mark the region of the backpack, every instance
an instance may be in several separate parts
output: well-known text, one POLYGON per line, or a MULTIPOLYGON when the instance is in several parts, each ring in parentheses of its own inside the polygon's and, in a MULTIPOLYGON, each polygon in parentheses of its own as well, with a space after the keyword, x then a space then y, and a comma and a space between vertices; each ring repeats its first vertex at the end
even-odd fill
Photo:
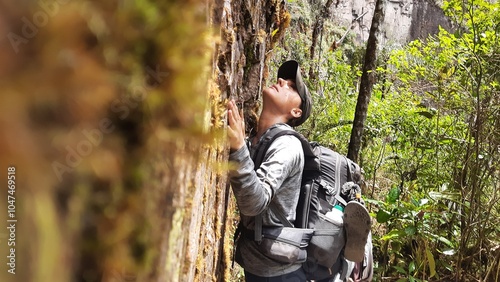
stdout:
MULTIPOLYGON (((343 271, 346 272, 345 262, 342 258, 341 253, 345 244, 345 233, 342 225, 333 222, 324 215, 332 211, 336 205, 345 206, 349 198, 342 194, 341 190, 345 183, 352 182, 356 177, 353 173, 362 171, 358 165, 346 157, 334 151, 315 142, 310 142, 301 134, 293 130, 276 127, 267 132, 256 151, 254 158, 255 171, 259 168, 263 161, 266 152, 275 139, 284 135, 292 135, 297 137, 301 142, 304 152, 305 161, 299 199, 296 211, 296 220, 294 224, 294 228, 313 229, 314 233, 307 246, 307 258, 302 264, 308 280, 319 280, 334 277, 343 271)), ((277 214, 284 226, 291 226, 285 216, 277 214)), ((259 233, 262 228, 256 225, 256 229, 259 233)), ((347 273, 342 273, 341 277, 346 277, 347 273)))

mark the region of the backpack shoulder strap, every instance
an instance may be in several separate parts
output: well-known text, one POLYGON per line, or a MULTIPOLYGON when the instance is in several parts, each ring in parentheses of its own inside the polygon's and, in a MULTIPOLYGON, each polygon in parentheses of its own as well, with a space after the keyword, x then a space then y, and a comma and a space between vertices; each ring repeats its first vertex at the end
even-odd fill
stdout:
POLYGON ((264 160, 265 155, 272 143, 279 137, 286 135, 293 135, 300 139, 298 136, 300 134, 293 130, 289 129, 284 129, 279 127, 275 127, 266 132, 259 144, 256 150, 254 162, 254 169, 257 170, 260 166, 264 160))
MULTIPOLYGON (((294 130, 276 127, 269 130, 264 136, 263 140, 261 140, 256 150, 254 161, 254 169, 257 170, 263 162, 266 153, 273 141, 282 136, 287 135, 292 135, 300 140, 304 152, 305 160, 305 166, 303 171, 312 170, 315 166, 319 172, 319 161, 313 161, 317 159, 309 142, 304 136, 294 130)), ((271 200, 269 207, 278 218, 283 225, 287 227, 293 227, 293 225, 275 206, 271 200)), ((258 243, 262 238, 262 214, 256 215, 256 217, 254 234, 255 232, 255 239, 258 243)), ((307 174, 303 173, 303 178, 307 174)))
POLYGON ((350 159, 349 159, 345 156, 343 156, 346 162, 347 166, 347 173, 348 179, 346 180, 351 181, 353 181, 353 172, 351 170, 351 163, 350 159))
MULTIPOLYGON (((254 169, 257 170, 263 162, 265 155, 274 140, 275 140, 279 137, 286 135, 291 135, 296 137, 301 142, 304 154, 305 160, 304 172, 309 172, 302 175, 309 179, 319 176, 319 166, 320 168, 319 158, 315 154, 312 147, 310 142, 301 134, 294 130, 276 127, 267 132, 256 150, 254 161, 254 169)), ((303 179, 303 183, 306 179, 303 179)))
MULTIPOLYGON (((351 165, 355 167, 358 165, 344 155, 339 155, 338 158, 339 159, 342 157, 346 165, 347 171, 347 182, 354 181, 353 173, 351 165)), ((337 180, 336 183, 336 190, 335 199, 339 202, 344 206, 348 205, 347 204, 346 200, 342 198, 341 193, 340 194, 341 190, 340 184, 337 180)), ((339 164, 337 164, 337 168, 339 168, 339 164)), ((341 179, 339 175, 337 179, 341 179)), ((337 169, 338 172, 341 169, 337 169)))

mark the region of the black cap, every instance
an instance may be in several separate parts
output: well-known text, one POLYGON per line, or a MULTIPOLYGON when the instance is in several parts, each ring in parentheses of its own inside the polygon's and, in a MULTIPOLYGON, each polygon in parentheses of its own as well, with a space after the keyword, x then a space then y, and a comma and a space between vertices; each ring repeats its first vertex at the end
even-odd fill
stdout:
POLYGON ((311 111, 312 103, 311 96, 302 78, 301 71, 298 62, 294 60, 290 60, 283 63, 279 68, 277 77, 287 80, 288 79, 294 80, 297 90, 302 101, 300 108, 302 110, 302 114, 300 118, 291 121, 290 125, 294 126, 298 126, 305 122, 310 115, 311 111))

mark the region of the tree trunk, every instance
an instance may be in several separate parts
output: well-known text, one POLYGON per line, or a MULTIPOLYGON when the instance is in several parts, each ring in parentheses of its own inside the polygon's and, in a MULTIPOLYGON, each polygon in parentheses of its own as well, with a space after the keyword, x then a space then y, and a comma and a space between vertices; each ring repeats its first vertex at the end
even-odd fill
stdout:
POLYGON ((377 51, 378 45, 378 35, 380 26, 384 20, 384 0, 377 0, 370 30, 364 61, 358 98, 356 106, 353 124, 347 156, 353 161, 357 162, 362 143, 362 139, 365 121, 367 116, 367 112, 373 86, 375 82, 376 76, 377 51))
MULTIPOLYGON (((313 30, 310 51, 310 58, 311 63, 309 71, 309 78, 315 78, 315 74, 314 69, 317 64, 314 63, 314 59, 316 54, 316 50, 318 38, 322 35, 323 31, 324 23, 325 20, 331 18, 332 14, 332 9, 334 2, 333 0, 327 0, 324 7, 321 10, 313 27, 313 30)), ((321 48, 321 41, 318 46, 321 48)))

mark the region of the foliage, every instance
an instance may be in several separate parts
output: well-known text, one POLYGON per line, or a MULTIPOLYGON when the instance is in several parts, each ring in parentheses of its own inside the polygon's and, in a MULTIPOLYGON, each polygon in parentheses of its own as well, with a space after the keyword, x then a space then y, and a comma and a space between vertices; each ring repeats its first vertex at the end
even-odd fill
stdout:
POLYGON ((481 249, 498 248, 498 238, 494 235, 498 230, 498 210, 491 209, 491 203, 498 203, 498 175, 499 143, 498 134, 493 133, 498 125, 498 80, 498 72, 495 65, 498 60, 498 5, 482 1, 467 4, 449 1, 445 6, 451 14, 463 16, 460 23, 464 25, 454 35, 442 29, 439 35, 430 38, 425 42, 415 41, 404 48, 393 52, 385 68, 378 69, 384 78, 375 90, 368 120, 367 141, 364 153, 368 164, 375 164, 369 174, 372 178, 372 196, 379 181, 376 173, 378 169, 392 186, 385 201, 371 201, 378 207, 377 220, 387 233, 380 237, 379 245, 384 266, 383 273, 411 279, 441 279, 447 276, 462 280, 478 277, 486 280, 499 275, 490 271, 499 264, 494 251, 482 253, 481 249), (488 257, 493 261, 488 265, 482 266, 481 257, 488 257))
MULTIPOLYGON (((500 5, 497 1, 444 1, 443 10, 455 23, 455 32, 443 30, 425 40, 417 40, 400 49, 381 51, 377 72, 377 83, 374 87, 364 132, 363 145, 359 161, 365 171, 368 187, 364 194, 376 223, 374 227, 375 281, 385 276, 400 281, 432 281, 436 280, 475 281, 500 281, 500 244, 498 240, 500 207, 500 136, 498 128, 500 119, 500 92, 498 64, 500 60, 500 5)), ((355 105, 360 65, 350 60, 351 46, 342 46, 337 50, 325 52, 317 59, 319 63, 318 78, 308 83, 314 95, 314 113, 301 129, 309 138, 327 145, 342 153, 346 153, 355 105)), ((288 49, 277 51, 279 57, 307 58, 307 37, 299 32, 290 37, 301 40, 287 42, 288 49)))
POLYGON ((346 60, 341 51, 329 52, 325 55, 324 61, 321 65, 322 70, 319 71, 319 78, 315 85, 316 94, 315 97, 315 106, 312 118, 310 119, 309 124, 313 129, 309 134, 309 138, 313 139, 341 152, 346 153, 355 106, 356 100, 356 90, 354 87, 356 76, 356 72, 346 60))

